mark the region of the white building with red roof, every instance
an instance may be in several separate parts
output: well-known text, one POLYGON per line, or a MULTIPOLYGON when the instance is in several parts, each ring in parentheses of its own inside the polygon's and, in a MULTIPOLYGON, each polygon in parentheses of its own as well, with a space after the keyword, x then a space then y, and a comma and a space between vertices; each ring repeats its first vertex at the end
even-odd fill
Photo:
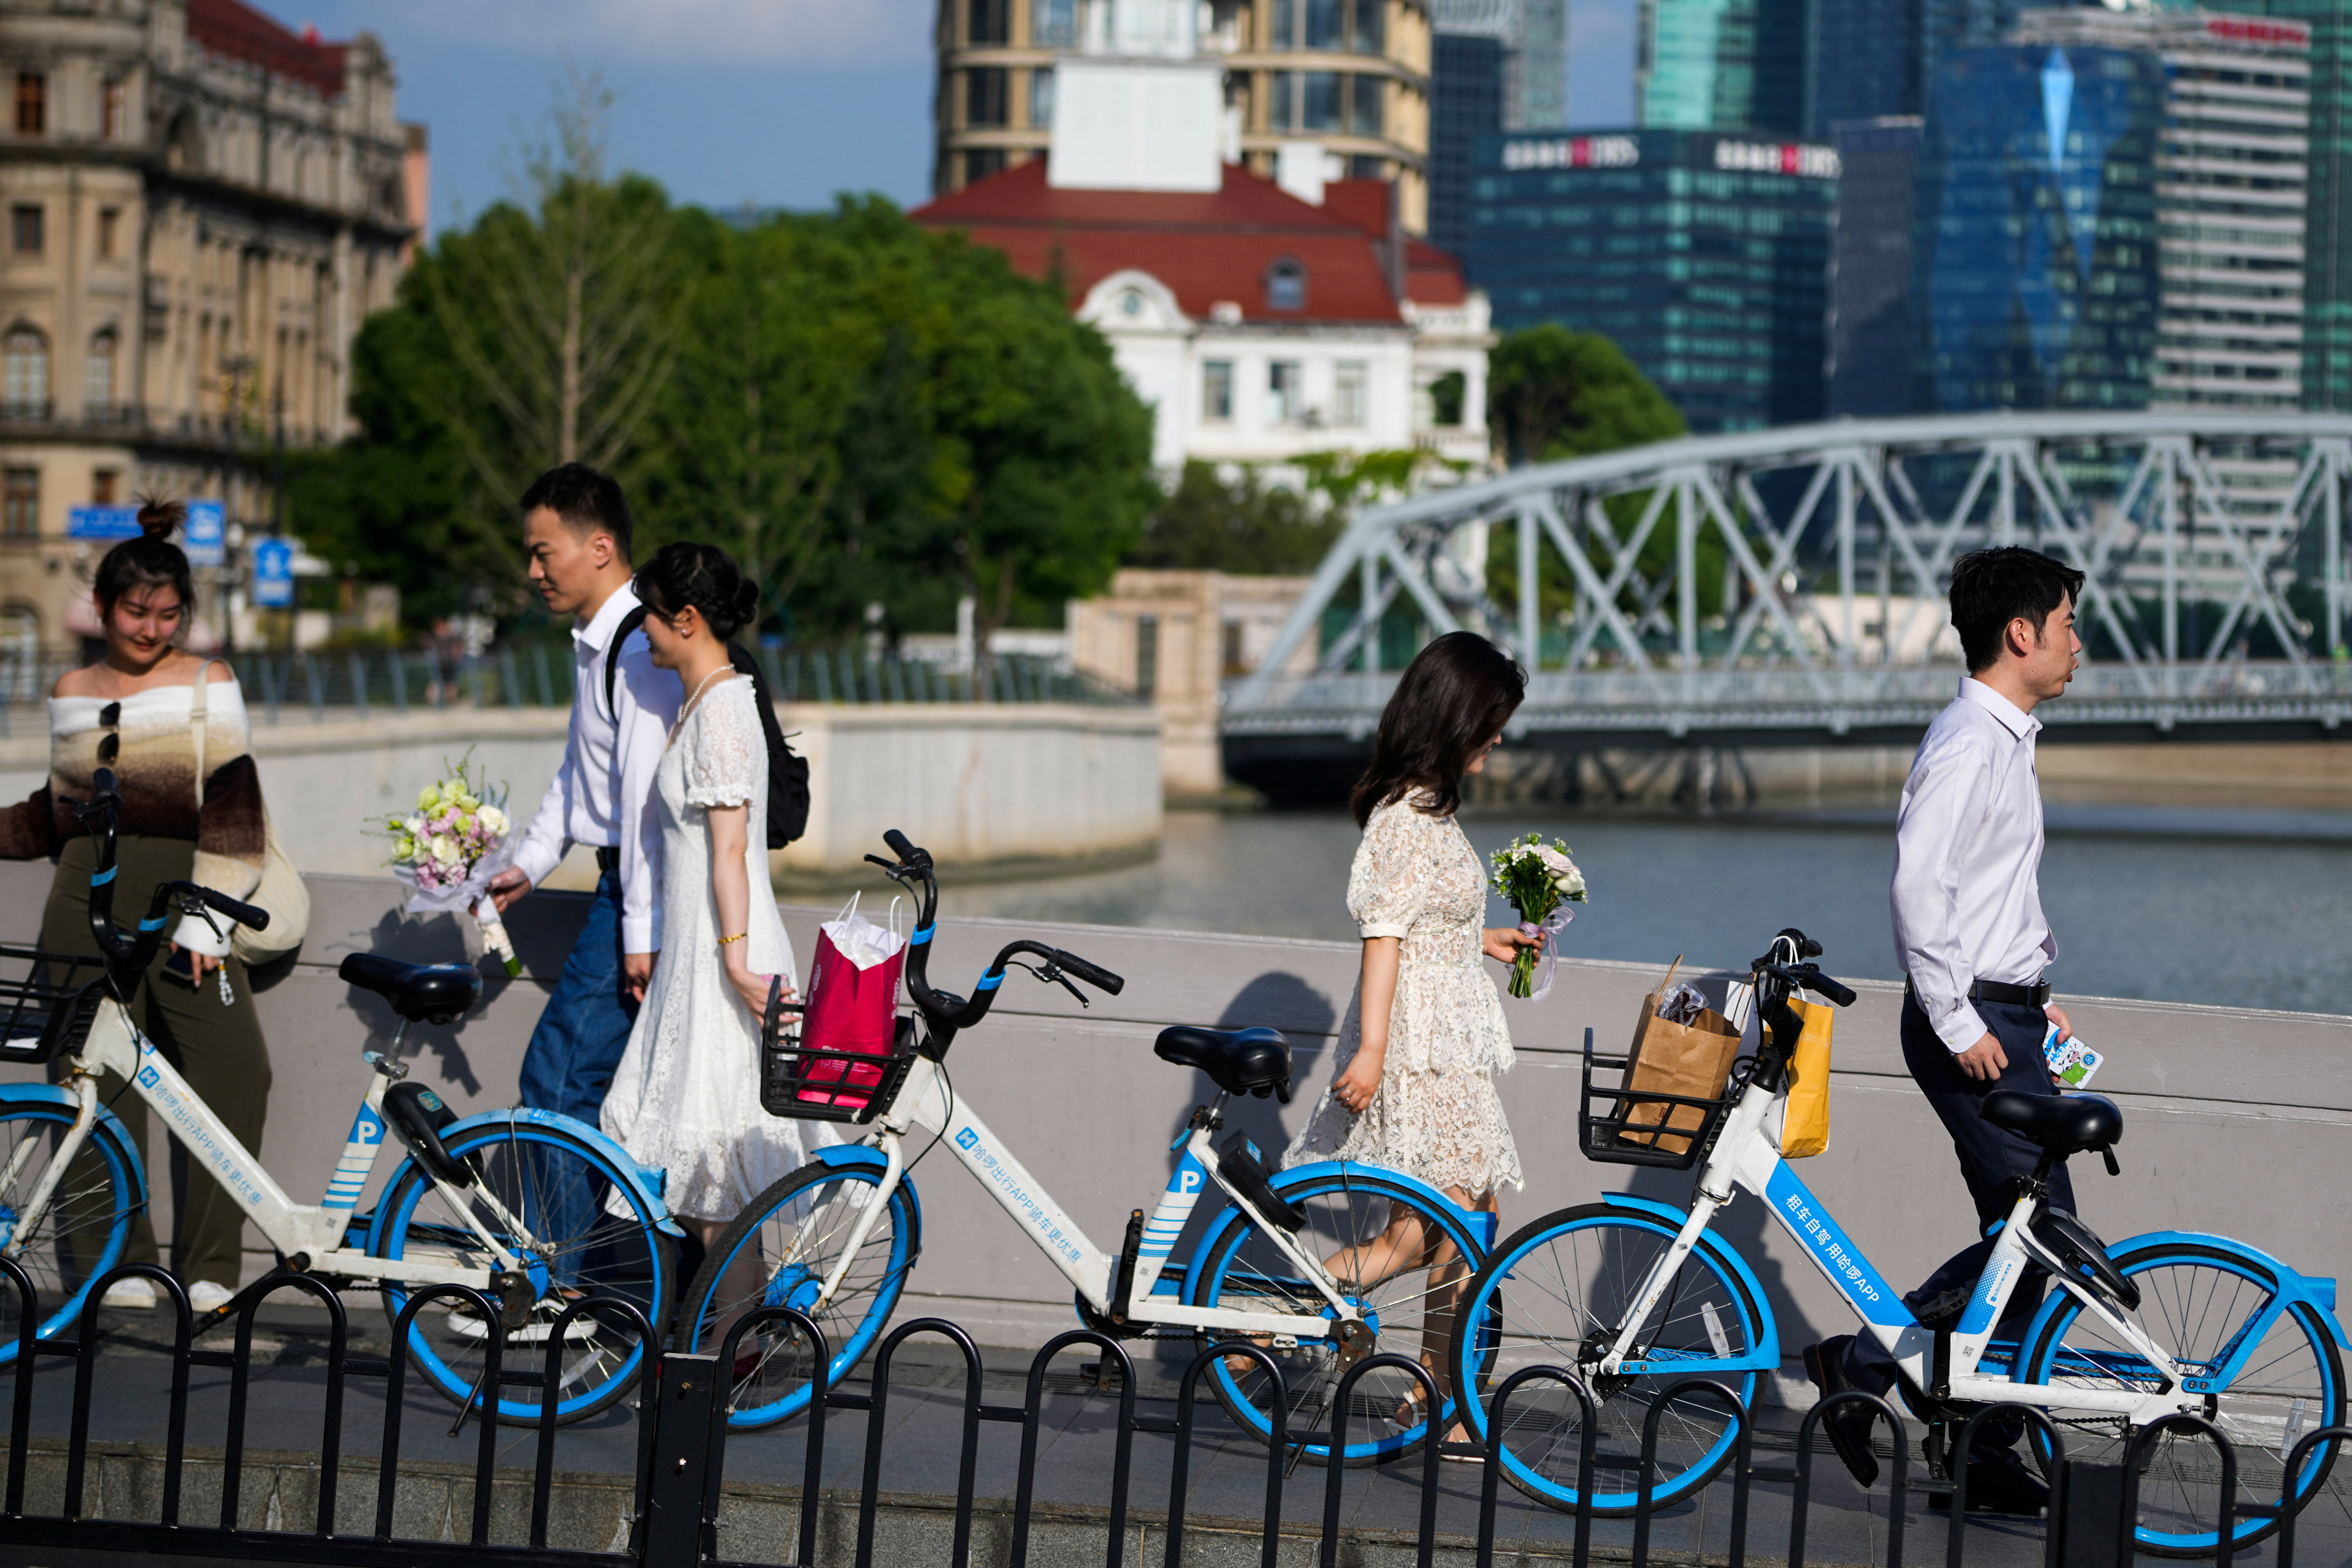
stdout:
POLYGON ((1003 250, 1022 273, 1065 279, 1075 313, 1104 332, 1129 382, 1156 412, 1155 463, 1171 470, 1190 458, 1222 463, 1283 463, 1314 453, 1423 447, 1454 459, 1483 464, 1490 453, 1485 418, 1486 352, 1493 341, 1485 295, 1466 287, 1458 262, 1395 226, 1391 184, 1376 180, 1320 182, 1318 155, 1304 178, 1270 181, 1234 163, 1216 164, 1209 179, 1165 182, 1146 189, 1074 188, 1053 182, 1045 159, 1023 164, 914 209, 915 220, 1003 250))

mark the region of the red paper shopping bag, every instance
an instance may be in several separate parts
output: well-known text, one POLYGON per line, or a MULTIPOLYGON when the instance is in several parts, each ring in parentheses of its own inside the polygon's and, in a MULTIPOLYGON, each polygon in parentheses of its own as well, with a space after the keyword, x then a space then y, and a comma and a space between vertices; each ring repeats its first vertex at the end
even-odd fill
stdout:
MULTIPOLYGON (((842 919, 821 926, 802 1024, 802 1050, 880 1057, 889 1052, 894 1037, 897 995, 905 956, 905 938, 866 919, 853 910, 842 919)), ((806 1101, 863 1109, 869 1096, 851 1090, 870 1090, 880 1083, 882 1068, 831 1057, 804 1057, 803 1085, 840 1085, 836 1090, 804 1086, 797 1098, 806 1101)))

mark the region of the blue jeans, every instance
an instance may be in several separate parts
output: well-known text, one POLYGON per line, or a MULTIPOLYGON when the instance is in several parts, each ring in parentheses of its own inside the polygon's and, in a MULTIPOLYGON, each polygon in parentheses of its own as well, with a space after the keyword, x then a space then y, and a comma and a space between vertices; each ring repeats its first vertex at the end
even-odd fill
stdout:
MULTIPOLYGON (((620 926, 620 890, 616 874, 601 875, 589 913, 527 1047, 520 1076, 520 1101, 524 1107, 561 1112, 594 1127, 639 1008, 625 993, 620 926)), ((604 1194, 602 1181, 588 1181, 577 1167, 564 1173, 548 1170, 533 1184, 543 1212, 528 1216, 529 1224, 560 1248, 554 1273, 566 1283, 576 1279, 593 1241, 604 1194)))

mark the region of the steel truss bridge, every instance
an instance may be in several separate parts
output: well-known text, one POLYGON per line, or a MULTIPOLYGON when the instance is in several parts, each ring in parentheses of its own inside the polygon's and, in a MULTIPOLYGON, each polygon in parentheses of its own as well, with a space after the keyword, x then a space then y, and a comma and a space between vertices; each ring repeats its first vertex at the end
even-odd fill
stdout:
POLYGON ((2352 480, 2352 416, 2204 412, 1990 414, 1829 423, 1675 441, 1525 468, 1361 511, 1325 559, 1255 673, 1229 684, 1221 722, 1228 770, 1250 783, 1358 768, 1396 674, 1381 668, 1380 625, 1402 598, 1426 629, 1475 629, 1511 648, 1533 677, 1512 738, 1562 748, 1909 743, 1950 697, 1960 670, 1943 604, 1953 558, 1985 544, 2024 543, 2064 559, 2087 574, 2079 618, 2089 654, 2066 699, 2041 710, 2054 739, 2325 738, 2352 712, 2352 667, 2338 656, 2352 600, 2345 563, 2346 485, 2352 480), (1495 558, 1513 565, 1503 599, 1489 585, 1495 558), (1320 637, 1310 673, 1286 673, 1320 637))

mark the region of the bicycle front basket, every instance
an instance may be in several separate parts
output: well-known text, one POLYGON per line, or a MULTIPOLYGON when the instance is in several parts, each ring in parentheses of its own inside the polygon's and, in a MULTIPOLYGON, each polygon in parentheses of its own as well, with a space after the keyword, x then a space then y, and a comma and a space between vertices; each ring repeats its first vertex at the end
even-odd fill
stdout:
POLYGON ((45 1064, 61 1053, 77 1051, 85 1038, 105 988, 103 962, 95 956, 55 953, 31 948, 0 945, 0 1063, 45 1064))
POLYGON ((761 1105, 771 1115, 864 1125, 890 1110, 915 1058, 916 1024, 910 1014, 898 1016, 891 1048, 886 1054, 802 1047, 799 1007, 780 1006, 762 1037, 761 1105))
POLYGON ((1745 1089, 1746 1072, 1736 1067, 1721 1097, 1703 1099, 1630 1088, 1631 1058, 1594 1056, 1591 1028, 1585 1030, 1580 1125, 1581 1152, 1589 1162, 1689 1170, 1711 1150, 1720 1131, 1725 1115, 1745 1089), (1595 1066, 1620 1073, 1619 1087, 1596 1089, 1592 1081, 1595 1066), (1693 1107, 1701 1114, 1696 1127, 1672 1116, 1672 1108, 1693 1107), (1595 1098, 1607 1102, 1606 1113, 1595 1114, 1595 1098))

